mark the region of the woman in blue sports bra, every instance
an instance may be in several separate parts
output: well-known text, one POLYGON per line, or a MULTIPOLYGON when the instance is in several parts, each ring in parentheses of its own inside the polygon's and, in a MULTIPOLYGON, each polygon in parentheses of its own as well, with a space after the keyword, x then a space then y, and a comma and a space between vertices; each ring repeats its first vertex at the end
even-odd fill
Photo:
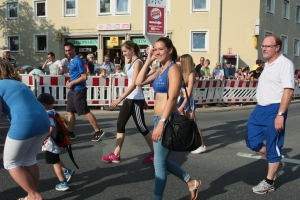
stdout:
MULTIPOLYGON (((190 54, 185 54, 180 57, 178 64, 180 64, 182 73, 184 78, 185 85, 182 85, 180 95, 180 100, 178 104, 178 111, 183 114, 192 119, 197 123, 195 112, 196 106, 195 101, 193 95, 193 89, 194 85, 196 82, 196 77, 194 71, 194 64, 193 59, 190 54), (189 112, 189 106, 184 87, 187 86, 186 88, 190 101, 190 102, 192 113, 189 112)), ((200 147, 190 153, 194 154, 198 154, 206 151, 206 147, 204 144, 203 135, 201 131, 198 126, 198 128, 202 143, 200 147)))
POLYGON ((176 49, 170 39, 166 37, 161 37, 156 42, 153 49, 150 50, 147 59, 136 80, 136 85, 145 85, 153 82, 153 88, 156 93, 154 111, 154 128, 152 136, 154 151, 155 184, 154 196, 152 197, 156 200, 159 200, 163 198, 163 194, 167 180, 167 170, 171 173, 179 178, 186 183, 190 192, 190 199, 196 199, 198 194, 198 190, 201 185, 201 181, 199 180, 192 179, 188 173, 183 170, 176 164, 168 159, 170 152, 170 150, 162 146, 162 136, 166 120, 172 115, 179 115, 177 104, 178 93, 181 86, 181 72, 177 65, 173 62, 177 59, 177 54, 176 49), (153 74, 147 75, 148 69, 149 67, 155 59, 162 64, 162 67, 153 74))

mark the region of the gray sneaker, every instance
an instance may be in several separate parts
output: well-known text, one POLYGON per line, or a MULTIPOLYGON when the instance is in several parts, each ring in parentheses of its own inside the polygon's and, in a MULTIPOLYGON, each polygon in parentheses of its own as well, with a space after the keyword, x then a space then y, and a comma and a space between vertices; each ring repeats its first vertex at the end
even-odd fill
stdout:
POLYGON ((272 180, 276 180, 277 176, 278 178, 280 174, 279 173, 284 170, 282 169, 285 167, 285 163, 281 160, 279 164, 279 166, 274 176, 274 179, 272 180))
POLYGON ((271 185, 267 183, 265 179, 262 181, 256 186, 252 188, 253 192, 257 194, 264 194, 269 192, 273 192, 275 190, 274 183, 271 185))

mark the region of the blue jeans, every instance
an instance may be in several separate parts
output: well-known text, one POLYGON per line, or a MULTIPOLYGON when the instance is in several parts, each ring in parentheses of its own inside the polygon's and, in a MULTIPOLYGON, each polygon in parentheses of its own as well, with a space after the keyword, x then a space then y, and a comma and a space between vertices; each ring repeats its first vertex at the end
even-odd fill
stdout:
MULTIPOLYGON (((163 198, 163 194, 167 180, 167 171, 176 176, 186 183, 190 180, 190 175, 184 171, 176 164, 167 159, 170 153, 170 150, 162 146, 162 140, 157 141, 159 142, 153 142, 154 154, 154 158, 155 178, 155 182, 154 199, 156 200, 160 200, 163 198)), ((161 117, 161 115, 155 115, 154 118, 154 127, 153 131, 155 129, 161 117)), ((171 114, 179 115, 178 111, 171 114)))

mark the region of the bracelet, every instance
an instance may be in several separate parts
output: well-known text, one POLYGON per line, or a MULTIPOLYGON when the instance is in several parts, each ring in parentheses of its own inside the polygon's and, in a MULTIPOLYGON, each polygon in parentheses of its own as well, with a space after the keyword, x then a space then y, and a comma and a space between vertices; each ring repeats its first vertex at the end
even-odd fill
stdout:
POLYGON ((124 99, 121 95, 119 98, 121 103, 122 99, 123 101, 124 99))

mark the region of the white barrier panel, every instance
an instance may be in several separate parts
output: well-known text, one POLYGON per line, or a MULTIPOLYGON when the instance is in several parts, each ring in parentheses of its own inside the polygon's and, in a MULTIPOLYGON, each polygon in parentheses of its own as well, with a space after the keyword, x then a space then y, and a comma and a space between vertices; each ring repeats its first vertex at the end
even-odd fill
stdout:
POLYGON ((256 102, 256 95, 257 81, 248 81, 230 80, 224 80, 223 88, 222 101, 222 102, 231 103, 238 102, 242 103, 243 102, 256 102))
POLYGON ((222 81, 218 80, 199 80, 194 84, 193 97, 194 95, 195 103, 198 104, 218 103, 221 101, 222 97, 222 81))
POLYGON ((36 85, 35 81, 35 77, 34 75, 22 74, 20 75, 21 79, 21 83, 22 82, 25 84, 35 93, 36 85))
POLYGON ((37 91, 36 95, 38 96, 43 93, 51 93, 55 100, 54 105, 61 106, 65 106, 67 103, 67 94, 69 90, 69 89, 66 88, 65 84, 69 79, 69 77, 67 77, 60 75, 42 75, 36 77, 37 85, 36 87, 37 91))
POLYGON ((300 86, 296 85, 294 89, 293 97, 295 98, 299 98, 300 96, 300 86))
POLYGON ((98 76, 88 76, 88 80, 86 81, 87 91, 87 102, 89 106, 105 106, 110 105, 112 99, 111 96, 111 78, 106 78, 98 76))

